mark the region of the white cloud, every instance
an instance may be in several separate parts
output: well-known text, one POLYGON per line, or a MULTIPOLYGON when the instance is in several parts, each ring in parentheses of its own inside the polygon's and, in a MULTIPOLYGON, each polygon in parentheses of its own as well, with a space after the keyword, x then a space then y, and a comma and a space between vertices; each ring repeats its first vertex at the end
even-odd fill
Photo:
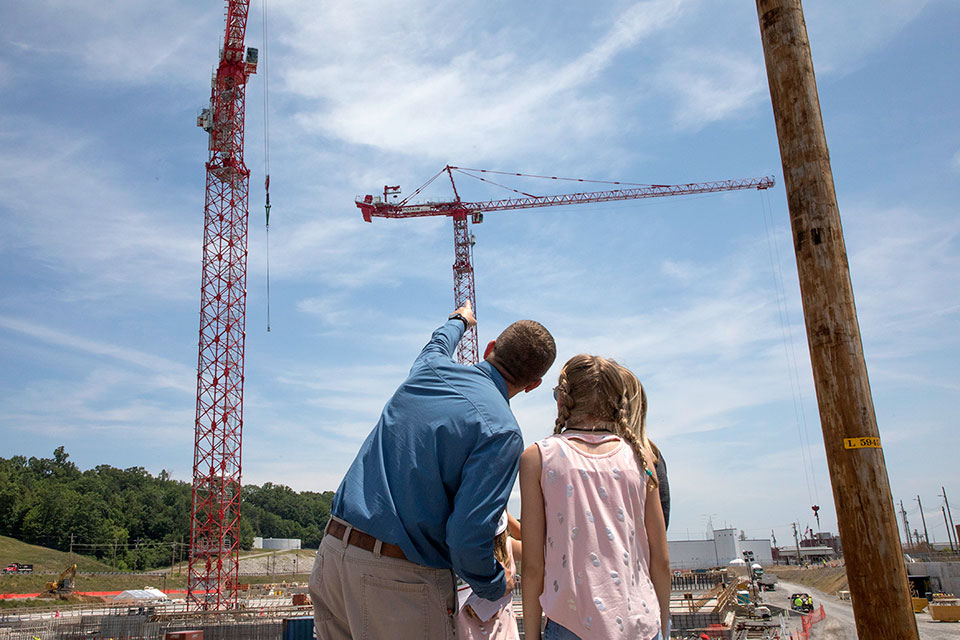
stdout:
POLYGON ((595 80, 617 56, 677 19, 683 2, 662 0, 635 4, 621 14, 587 51, 566 61, 554 51, 551 57, 532 60, 519 57, 501 31, 476 30, 462 15, 453 21, 443 11, 427 12, 417 3, 406 8, 419 17, 416 22, 401 21, 412 33, 400 40, 397 36, 396 13, 368 12, 366 5, 352 7, 349 18, 339 6, 314 12, 306 19, 299 6, 287 8, 290 32, 286 40, 296 55, 289 60, 283 90, 314 100, 315 108, 301 111, 296 121, 306 130, 379 149, 445 160, 458 157, 481 159, 515 155, 555 144, 564 148, 612 131, 615 105, 607 94, 596 88, 595 80), (455 41, 460 48, 444 47, 446 37, 455 41), (323 41, 326 47, 318 49, 314 43, 323 41))
MULTIPOLYGON (((126 447, 138 443, 150 443, 165 449, 169 447, 189 447, 192 441, 194 407, 188 396, 195 388, 172 388, 173 396, 165 396, 161 376, 146 375, 107 363, 91 363, 82 377, 56 379, 32 378, 5 400, 2 419, 5 429, 20 431, 32 437, 42 437, 65 441, 124 442, 126 447), (179 398, 180 402, 171 402, 171 398, 179 398)), ((192 377, 186 376, 181 381, 190 382, 192 377)))
POLYGON ((345 296, 328 293, 320 297, 308 298, 300 301, 297 305, 298 310, 307 314, 319 316, 322 322, 328 325, 344 326, 352 323, 356 313, 355 307, 345 304, 345 296))
POLYGON ((930 4, 929 0, 883 0, 869 3, 845 2, 835 2, 831 0, 815 0, 804 3, 804 12, 814 64, 818 73, 834 73, 842 75, 858 68, 865 58, 884 45, 901 31, 930 4))
POLYGON ((31 2, 23 11, 10 10, 7 24, 15 29, 14 47, 32 56, 54 56, 66 60, 71 67, 79 63, 86 80, 111 83, 142 85, 154 83, 161 78, 166 83, 190 83, 199 76, 207 76, 216 63, 218 37, 222 41, 224 30, 222 6, 202 7, 193 3, 155 5, 148 3, 116 1, 89 3, 78 3, 60 0, 31 2))
POLYGON ((69 298, 101 298, 148 291, 151 297, 195 297, 200 252, 194 233, 171 221, 167 208, 180 204, 174 199, 158 203, 136 189, 125 190, 126 181, 116 165, 100 157, 101 151, 92 135, 39 123, 31 119, 4 119, 2 125, 8 131, 6 151, 0 159, 0 201, 8 217, 5 250, 26 250, 60 271, 69 284, 60 295, 69 298))
POLYGON ((696 130, 716 121, 728 119, 742 113, 745 108, 757 104, 766 94, 766 78, 762 60, 742 52, 722 52, 717 50, 691 49, 673 57, 659 71, 658 80, 666 92, 674 94, 678 104, 672 119, 678 128, 696 130))
POLYGON ((852 279, 859 314, 870 323, 861 329, 878 344, 887 357, 909 357, 921 350, 940 351, 948 343, 957 344, 956 336, 950 333, 942 334, 936 329, 945 329, 955 322, 960 311, 955 292, 960 290, 960 222, 948 215, 936 216, 935 212, 923 213, 908 205, 857 202, 845 208, 844 217, 852 279), (909 334, 911 338, 908 343, 902 343, 902 337, 909 334))
POLYGON ((0 315, 0 325, 6 329, 56 347, 60 347, 97 357, 103 357, 155 373, 156 377, 151 378, 152 384, 187 392, 192 392, 196 388, 188 382, 195 378, 195 372, 181 363, 146 352, 96 340, 80 337, 31 321, 0 315))

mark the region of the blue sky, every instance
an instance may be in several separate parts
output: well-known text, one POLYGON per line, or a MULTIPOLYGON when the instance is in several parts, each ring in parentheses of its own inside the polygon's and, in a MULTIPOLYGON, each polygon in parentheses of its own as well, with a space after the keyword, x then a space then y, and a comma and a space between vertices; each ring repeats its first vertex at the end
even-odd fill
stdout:
MULTIPOLYGON (((779 185, 762 195, 756 191, 490 214, 474 228, 480 343, 489 342, 509 321, 531 316, 549 327, 558 340, 559 359, 542 390, 514 400, 528 444, 550 432, 556 411, 549 391, 561 363, 580 351, 612 357, 636 371, 650 394, 649 432, 666 454, 674 494, 670 538, 701 537, 709 522, 743 529, 750 537, 790 538, 790 522, 815 527, 810 504, 821 504, 822 530, 837 530, 805 338, 778 151, 754 3, 727 0, 652 0, 644 3, 268 1, 269 55, 263 56, 248 91, 246 160, 252 171, 244 429, 244 482, 287 484, 299 490, 333 490, 393 389, 431 332, 452 309, 452 225, 446 219, 378 220, 366 225, 354 205, 354 197, 399 184, 409 193, 445 165, 659 184, 775 175, 779 185), (270 67, 271 333, 266 332, 266 238, 264 230, 263 58, 270 67)), ((6 2, 0 10, 0 455, 48 456, 63 444, 76 464, 167 469, 175 478, 190 480, 198 320, 206 136, 193 122, 208 98, 219 38, 223 36, 223 2, 6 2)), ((946 542, 940 490, 959 508, 960 127, 957 124, 960 5, 946 1, 806 2, 805 9, 871 383, 894 499, 903 500, 912 528, 921 528, 916 496, 921 496, 931 537, 946 542)), ((247 43, 262 48, 262 4, 252 6, 247 43)), ((460 194, 472 201, 500 195, 468 179, 460 194)), ((424 194, 433 200, 451 196, 445 183, 424 194)))

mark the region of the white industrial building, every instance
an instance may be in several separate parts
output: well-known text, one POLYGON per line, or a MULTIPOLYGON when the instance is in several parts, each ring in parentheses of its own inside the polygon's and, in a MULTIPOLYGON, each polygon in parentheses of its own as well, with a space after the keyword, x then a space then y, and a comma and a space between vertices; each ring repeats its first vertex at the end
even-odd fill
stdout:
POLYGON ((254 537, 252 548, 255 549, 280 550, 284 550, 301 549, 301 539, 264 538, 260 537, 254 537))
POLYGON ((765 565, 773 564, 771 545, 768 539, 741 539, 734 528, 712 530, 712 538, 697 540, 686 540, 668 541, 671 568, 675 570, 692 569, 705 569, 717 567, 726 567, 732 561, 737 559, 744 560, 744 551, 753 556, 750 561, 765 565))

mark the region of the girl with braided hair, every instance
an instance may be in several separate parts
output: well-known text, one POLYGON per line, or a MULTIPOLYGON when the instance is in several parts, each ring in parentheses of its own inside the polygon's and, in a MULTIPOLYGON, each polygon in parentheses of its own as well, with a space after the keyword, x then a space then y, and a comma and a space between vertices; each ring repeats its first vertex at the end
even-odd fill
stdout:
POLYGON ((660 450, 647 436, 646 424, 647 403, 645 389, 633 373, 625 367, 621 367, 621 372, 624 378, 627 395, 635 400, 630 402, 630 409, 628 419, 630 428, 636 435, 643 449, 651 454, 650 458, 653 462, 653 467, 666 529, 669 527, 670 497, 666 463, 660 450))
POLYGON ((555 392, 558 412, 554 434, 526 449, 520 459, 520 478, 524 548, 522 561, 523 609, 526 636, 529 640, 587 638, 654 640, 668 637, 670 578, 666 532, 653 469, 653 455, 645 441, 645 434, 634 431, 635 416, 645 414, 645 393, 633 374, 613 361, 590 355, 577 355, 563 366, 555 392), (547 620, 542 637, 540 621, 543 613, 547 620))

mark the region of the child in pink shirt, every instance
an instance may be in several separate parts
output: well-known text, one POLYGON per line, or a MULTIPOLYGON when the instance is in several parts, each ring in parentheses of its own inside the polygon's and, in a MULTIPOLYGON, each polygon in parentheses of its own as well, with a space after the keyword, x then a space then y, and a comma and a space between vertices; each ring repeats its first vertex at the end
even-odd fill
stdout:
POLYGON ((532 445, 521 455, 520 472, 524 550, 522 566, 524 620, 527 640, 541 640, 540 613, 546 614, 545 637, 654 640, 668 633, 670 578, 665 526, 656 488, 652 453, 646 444, 642 387, 633 374, 609 359, 579 354, 565 364, 555 391, 558 413, 554 435, 532 445))
MULTIPOLYGON (((457 625, 457 640, 520 640, 519 629, 514 612, 511 593, 510 598, 490 617, 483 619, 472 608, 470 604, 464 604, 459 611, 457 625)), ((501 516, 494 541, 494 555, 503 566, 506 574, 511 578, 516 575, 518 562, 522 560, 522 550, 519 523, 505 511, 501 516), (508 532, 516 537, 509 537, 508 532)), ((458 597, 461 589, 458 586, 458 597)), ((462 589, 469 590, 469 586, 462 589)))

